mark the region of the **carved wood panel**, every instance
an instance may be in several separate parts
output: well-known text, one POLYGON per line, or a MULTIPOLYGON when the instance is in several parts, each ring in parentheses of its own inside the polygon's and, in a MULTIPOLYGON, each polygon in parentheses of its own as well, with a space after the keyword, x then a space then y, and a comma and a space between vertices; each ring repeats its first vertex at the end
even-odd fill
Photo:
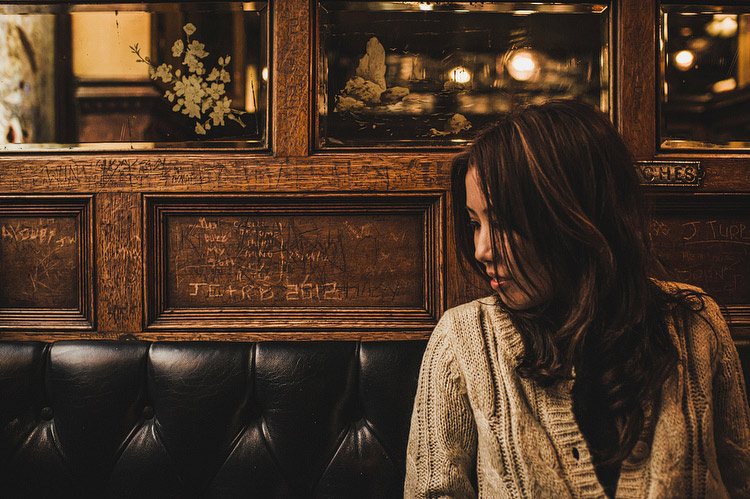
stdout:
POLYGON ((1 196, 0 201, 0 283, 0 329, 26 328, 45 329, 54 328, 87 330, 93 328, 93 266, 91 197, 29 197, 1 196))
POLYGON ((676 280, 698 286, 724 306, 727 317, 735 327, 746 327, 750 325, 750 194, 710 195, 696 196, 684 195, 662 196, 655 199, 655 211, 649 235, 654 246, 668 270, 672 271, 676 280))
POLYGON ((442 274, 444 210, 442 196, 430 192, 407 195, 322 195, 318 194, 259 196, 148 196, 145 200, 146 215, 148 328, 160 330, 211 329, 267 329, 272 326, 300 330, 345 329, 395 330, 421 332, 431 329, 444 308, 442 274))

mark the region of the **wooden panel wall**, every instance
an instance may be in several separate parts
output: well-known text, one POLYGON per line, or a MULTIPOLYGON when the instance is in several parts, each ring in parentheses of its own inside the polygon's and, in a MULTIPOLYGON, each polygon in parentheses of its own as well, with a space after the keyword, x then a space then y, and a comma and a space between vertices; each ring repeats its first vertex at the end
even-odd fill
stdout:
MULTIPOLYGON (((4 153, 0 156, 0 253, 0 339, 120 338, 257 340, 262 339, 385 339, 426 338, 444 309, 490 292, 463 275, 451 243, 449 164, 453 151, 433 152, 415 151, 314 152, 315 4, 309 0, 272 1, 271 135, 269 151, 208 152, 4 153)), ((658 6, 656 0, 617 0, 614 5, 615 120, 639 160, 697 159, 706 175, 700 188, 651 192, 657 208, 651 236, 667 262, 730 306, 733 331, 738 339, 750 338, 750 290, 748 284, 750 158, 747 154, 667 153, 658 150, 656 135, 656 38, 658 6)))

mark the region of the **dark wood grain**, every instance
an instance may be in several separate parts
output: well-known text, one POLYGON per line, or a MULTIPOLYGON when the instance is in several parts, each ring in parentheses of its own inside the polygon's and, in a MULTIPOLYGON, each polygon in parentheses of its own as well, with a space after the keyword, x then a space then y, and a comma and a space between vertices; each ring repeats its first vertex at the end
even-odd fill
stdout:
POLYGON ((712 194, 694 195, 684 194, 654 196, 654 211, 649 237, 657 253, 668 270, 672 272, 675 280, 699 286, 726 308, 727 321, 736 326, 750 326, 750 194, 712 194))
POLYGON ((127 192, 158 191, 162 192, 211 191, 237 192, 242 191, 370 191, 377 192, 445 189, 449 182, 449 163, 452 153, 412 154, 383 154, 372 152, 354 154, 322 155, 305 158, 274 158, 262 155, 246 156, 234 154, 192 155, 185 154, 157 155, 40 156, 18 158, 0 157, 0 167, 5 173, 0 179, 0 192, 127 192))
POLYGON ((279 2, 273 2, 273 64, 274 70, 271 84, 273 91, 272 147, 276 156, 306 156, 309 151, 310 122, 311 62, 311 12, 309 0, 286 0, 279 2))
POLYGON ((139 332, 142 328, 143 293, 141 286, 142 280, 141 207, 139 193, 101 193, 96 195, 97 289, 97 306, 98 330, 103 333, 114 332, 139 332))
POLYGON ((656 150, 656 29, 658 18, 655 0, 621 0, 619 4, 617 30, 616 86, 618 126, 626 142, 637 159, 651 159, 656 150))

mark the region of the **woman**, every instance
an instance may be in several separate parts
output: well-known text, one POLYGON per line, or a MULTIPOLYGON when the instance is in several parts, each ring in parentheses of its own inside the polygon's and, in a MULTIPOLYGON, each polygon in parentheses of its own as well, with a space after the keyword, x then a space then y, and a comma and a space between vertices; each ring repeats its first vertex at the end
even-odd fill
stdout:
POLYGON ((413 414, 407 456, 406 497, 619 497, 750 497, 750 414, 738 355, 717 305, 698 288, 666 282, 649 245, 632 157, 607 117, 593 108, 577 102, 555 101, 508 115, 483 133, 454 161, 452 184, 457 245, 461 254, 495 291, 494 295, 447 311, 432 334, 423 361, 413 414))

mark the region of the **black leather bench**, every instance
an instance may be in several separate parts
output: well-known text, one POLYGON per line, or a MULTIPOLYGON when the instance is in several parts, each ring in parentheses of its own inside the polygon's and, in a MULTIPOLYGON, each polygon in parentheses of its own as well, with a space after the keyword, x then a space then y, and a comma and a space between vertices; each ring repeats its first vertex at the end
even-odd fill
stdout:
MULTIPOLYGON (((410 415, 425 341, 361 342, 261 342, 257 343, 61 341, 53 344, 0 342, 0 496, 12 498, 301 498, 401 498, 410 415)), ((750 346, 740 346, 746 377, 750 378, 750 346)))
POLYGON ((390 498, 401 497, 410 417, 425 341, 361 342, 161 342, 62 341, 50 344, 0 342, 0 495, 4 497, 35 498, 266 498, 390 498))

